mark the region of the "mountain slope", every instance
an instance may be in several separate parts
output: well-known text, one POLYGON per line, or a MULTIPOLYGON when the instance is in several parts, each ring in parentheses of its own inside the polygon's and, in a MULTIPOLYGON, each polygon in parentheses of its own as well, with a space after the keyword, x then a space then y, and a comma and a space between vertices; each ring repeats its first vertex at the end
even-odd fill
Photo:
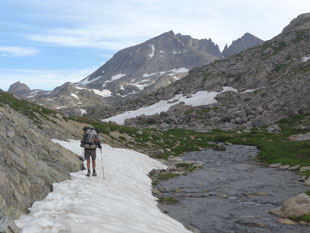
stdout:
POLYGON ((218 47, 210 40, 200 40, 194 39, 189 36, 184 36, 180 34, 174 34, 171 30, 145 42, 122 50, 116 53, 110 60, 97 70, 79 83, 82 86, 99 89, 107 89, 114 95, 119 95, 124 96, 141 92, 148 92, 168 85, 185 75, 191 68, 207 64, 222 57, 218 47))
POLYGON ((21 214, 27 213, 27 209, 32 205, 34 201, 44 198, 51 190, 52 183, 59 182, 69 178, 69 173, 80 170, 82 164, 79 158, 72 153, 51 142, 49 138, 62 138, 73 137, 77 138, 81 134, 82 126, 75 122, 66 122, 61 119, 61 115, 53 111, 41 108, 38 106, 22 100, 17 99, 10 94, 0 91, 0 171, 0 232, 18 232, 14 223, 14 219, 18 218, 21 214))
POLYGON ((248 128, 272 123, 281 118, 297 113, 310 112, 309 82, 310 63, 310 14, 303 14, 296 18, 284 29, 282 33, 271 40, 266 42, 261 46, 250 49, 224 60, 217 61, 209 65, 191 70, 189 75, 171 85, 137 101, 129 103, 121 109, 117 110, 119 112, 153 104, 162 100, 168 100, 179 94, 189 97, 198 91, 214 91, 219 93, 226 86, 232 87, 238 91, 223 92, 216 97, 216 103, 209 105, 202 105, 193 107, 180 104, 173 106, 167 113, 150 116, 141 116, 126 122, 130 124, 150 127, 171 128, 180 127, 207 130, 214 128, 230 129, 239 127, 248 128))

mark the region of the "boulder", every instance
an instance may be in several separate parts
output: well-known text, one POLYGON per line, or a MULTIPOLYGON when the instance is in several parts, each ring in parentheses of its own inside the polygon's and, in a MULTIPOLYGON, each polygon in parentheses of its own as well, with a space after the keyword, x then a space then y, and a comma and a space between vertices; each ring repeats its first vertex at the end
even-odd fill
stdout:
POLYGON ((282 206, 272 210, 269 212, 272 214, 285 218, 299 217, 305 215, 310 214, 310 196, 304 193, 302 193, 284 202, 282 206))

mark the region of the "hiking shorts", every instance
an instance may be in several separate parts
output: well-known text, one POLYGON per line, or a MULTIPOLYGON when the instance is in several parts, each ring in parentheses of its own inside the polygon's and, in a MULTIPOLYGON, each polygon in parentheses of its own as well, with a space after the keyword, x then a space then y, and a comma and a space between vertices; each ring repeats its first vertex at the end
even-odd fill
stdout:
POLYGON ((84 158, 87 160, 91 159, 90 158, 91 156, 92 160, 96 160, 96 150, 90 149, 85 149, 84 154, 84 158))

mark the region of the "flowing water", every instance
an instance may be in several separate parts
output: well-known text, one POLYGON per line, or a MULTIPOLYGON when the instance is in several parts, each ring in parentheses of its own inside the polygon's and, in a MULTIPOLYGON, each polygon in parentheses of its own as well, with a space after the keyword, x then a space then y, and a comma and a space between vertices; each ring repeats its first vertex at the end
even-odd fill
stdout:
POLYGON ((264 166, 254 159, 258 151, 255 147, 237 146, 228 146, 226 151, 216 151, 209 149, 204 151, 188 153, 182 156, 186 160, 197 160, 205 162, 204 168, 195 172, 191 173, 186 176, 180 176, 166 181, 162 181, 158 184, 158 188, 163 191, 164 196, 171 196, 179 200, 179 204, 159 204, 160 209, 186 226, 191 225, 197 228, 203 233, 241 233, 245 232, 258 233, 303 233, 310 232, 310 227, 298 225, 294 226, 280 224, 276 220, 279 218, 268 213, 268 211, 279 206, 286 200, 308 189, 302 182, 298 181, 300 177, 295 173, 288 171, 282 171, 264 166))

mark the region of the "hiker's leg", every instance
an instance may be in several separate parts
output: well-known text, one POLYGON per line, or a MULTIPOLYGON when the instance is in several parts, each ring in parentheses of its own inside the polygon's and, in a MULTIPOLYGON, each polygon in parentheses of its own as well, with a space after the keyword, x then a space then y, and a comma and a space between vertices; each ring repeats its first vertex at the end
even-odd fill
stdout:
POLYGON ((92 160, 92 167, 95 172, 96 169, 96 160, 92 160))
POLYGON ((87 162, 87 169, 90 170, 90 159, 88 159, 87 162))
POLYGON ((98 175, 96 173, 96 150, 93 150, 91 155, 92 161, 93 175, 94 176, 98 175))
POLYGON ((90 151, 85 149, 84 156, 87 161, 87 170, 88 168, 87 176, 90 176, 90 151))

